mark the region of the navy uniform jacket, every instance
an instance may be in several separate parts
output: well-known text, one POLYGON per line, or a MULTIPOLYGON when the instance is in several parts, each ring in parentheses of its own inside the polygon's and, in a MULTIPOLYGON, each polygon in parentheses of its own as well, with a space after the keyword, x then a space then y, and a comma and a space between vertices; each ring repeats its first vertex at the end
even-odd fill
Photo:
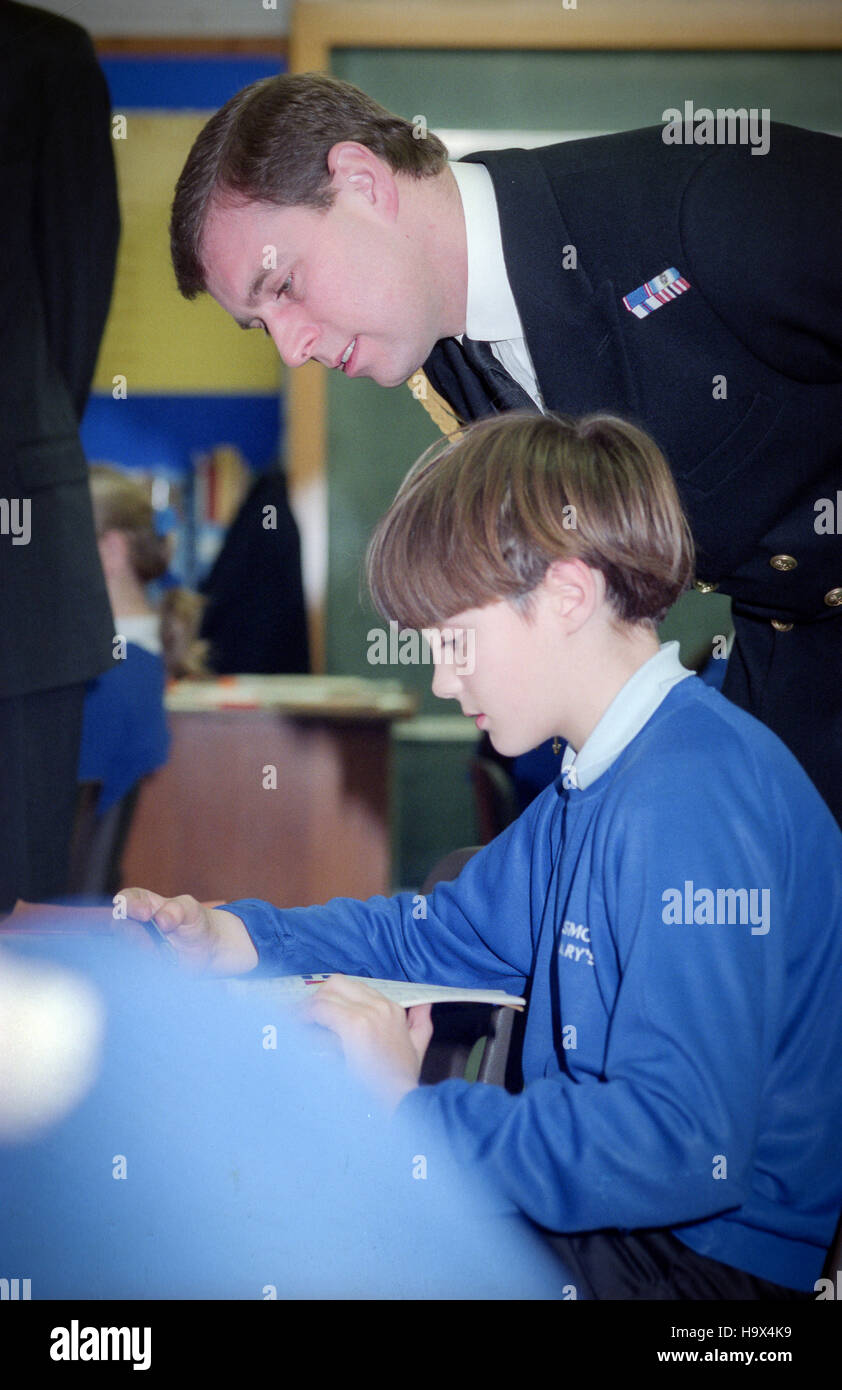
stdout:
MULTIPOLYGON (((696 539, 698 579, 733 596, 737 637, 724 692, 769 724, 793 749, 842 819, 842 768, 832 769, 831 747, 842 761, 842 536, 818 532, 820 498, 834 501, 842 484, 842 276, 838 241, 842 215, 842 140, 773 123, 768 154, 754 156, 749 145, 666 145, 659 127, 536 149, 478 153, 467 158, 486 165, 494 182, 507 270, 546 407, 573 415, 605 409, 631 419, 653 435, 672 467, 696 539), (625 309, 622 298, 670 267, 690 282, 688 290, 642 319, 625 309)), ((424 368, 433 386, 466 421, 491 412, 485 391, 452 339, 438 342, 424 368)))
POLYGON ((0 499, 30 502, 30 537, 27 544, 13 544, 12 535, 0 533, 0 699, 83 682, 110 666, 113 623, 95 541, 86 463, 77 430, 88 394, 111 293, 119 225, 107 89, 89 38, 79 26, 38 9, 10 3, 0 6, 0 499))

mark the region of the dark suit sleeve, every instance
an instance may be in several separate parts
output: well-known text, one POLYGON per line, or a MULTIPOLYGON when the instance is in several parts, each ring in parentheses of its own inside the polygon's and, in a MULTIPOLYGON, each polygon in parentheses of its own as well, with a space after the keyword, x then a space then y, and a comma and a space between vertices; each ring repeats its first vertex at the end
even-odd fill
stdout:
POLYGON ((725 146, 701 165, 688 184, 681 207, 681 232, 696 286, 730 330, 758 358, 795 381, 826 383, 842 381, 842 261, 839 240, 842 217, 842 139, 777 124, 771 126, 768 153, 753 155, 746 146, 725 146))
POLYGON ((73 32, 73 42, 54 54, 51 75, 43 99, 50 104, 44 121, 36 197, 35 240, 51 354, 68 387, 79 419, 84 412, 109 306, 119 233, 119 215, 110 122, 110 99, 105 79, 98 65, 91 41, 81 30, 73 32))

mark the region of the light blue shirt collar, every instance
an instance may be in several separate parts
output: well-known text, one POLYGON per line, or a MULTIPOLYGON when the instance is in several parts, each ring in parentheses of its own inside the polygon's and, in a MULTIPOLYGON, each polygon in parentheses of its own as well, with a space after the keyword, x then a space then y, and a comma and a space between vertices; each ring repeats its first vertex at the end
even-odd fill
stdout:
POLYGON ((584 790, 606 771, 630 742, 635 738, 674 686, 694 673, 683 667, 679 659, 679 645, 676 640, 661 644, 660 650, 639 668, 618 693, 577 754, 568 744, 562 759, 561 772, 564 786, 584 790))

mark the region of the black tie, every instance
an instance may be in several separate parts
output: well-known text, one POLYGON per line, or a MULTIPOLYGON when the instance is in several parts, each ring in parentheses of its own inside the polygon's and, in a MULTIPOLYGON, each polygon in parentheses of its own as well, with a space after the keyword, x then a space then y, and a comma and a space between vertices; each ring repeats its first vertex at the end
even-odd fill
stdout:
POLYGON ((463 336, 461 344, 464 357, 483 382, 492 404, 497 411, 519 410, 538 411, 538 406, 523 388, 517 383, 496 358, 489 344, 463 336))

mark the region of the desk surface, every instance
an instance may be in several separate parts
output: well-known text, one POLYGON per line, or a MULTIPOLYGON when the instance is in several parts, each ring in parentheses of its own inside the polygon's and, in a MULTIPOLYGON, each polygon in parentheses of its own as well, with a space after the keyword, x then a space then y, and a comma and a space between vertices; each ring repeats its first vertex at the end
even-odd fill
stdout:
POLYGON ((343 896, 364 898, 390 890, 389 786, 390 730, 394 720, 409 713, 413 704, 398 688, 344 678, 248 677, 233 682, 184 683, 173 691, 167 705, 172 742, 169 761, 143 784, 123 860, 123 881, 153 889, 167 896, 186 893, 203 900, 260 897, 285 907, 343 896))
POLYGON ((394 681, 378 681, 346 676, 302 675, 236 675, 210 680, 185 680, 174 683, 167 689, 166 706, 170 712, 196 713, 243 709, 272 711, 289 715, 322 719, 391 720, 410 718, 417 706, 417 699, 394 681))

